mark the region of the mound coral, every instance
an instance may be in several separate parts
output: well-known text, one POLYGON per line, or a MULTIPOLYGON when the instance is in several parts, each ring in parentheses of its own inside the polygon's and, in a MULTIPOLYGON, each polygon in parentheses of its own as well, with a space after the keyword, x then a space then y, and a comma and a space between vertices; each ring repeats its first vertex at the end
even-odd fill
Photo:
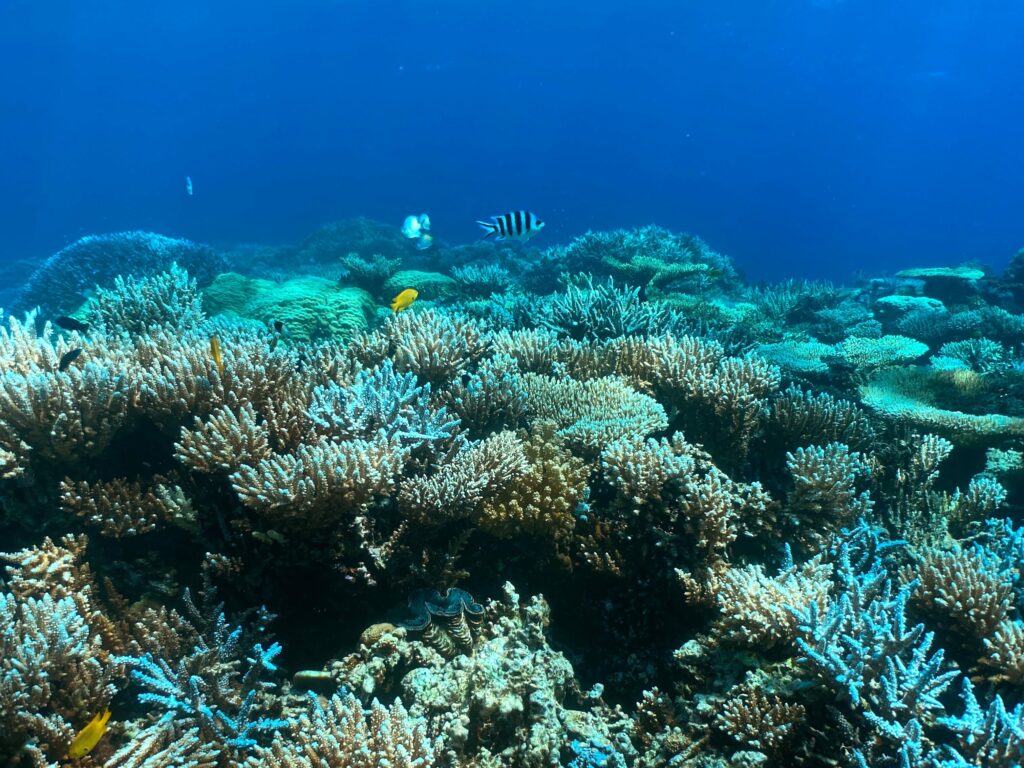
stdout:
POLYGON ((106 235, 86 236, 66 247, 46 260, 27 281, 13 309, 18 315, 38 306, 44 317, 71 312, 81 305, 89 292, 98 286, 110 287, 118 277, 148 277, 166 271, 175 263, 203 284, 211 282, 216 275, 228 269, 224 257, 209 247, 186 240, 172 238, 148 232, 133 231, 106 235))

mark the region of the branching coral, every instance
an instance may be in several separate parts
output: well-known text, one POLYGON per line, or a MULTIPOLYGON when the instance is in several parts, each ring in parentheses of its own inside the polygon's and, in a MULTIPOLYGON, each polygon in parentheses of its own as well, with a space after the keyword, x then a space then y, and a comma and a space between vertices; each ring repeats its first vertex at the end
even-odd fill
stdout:
POLYGON ((653 334, 663 331, 667 318, 666 310, 658 305, 640 301, 638 288, 617 288, 611 279, 605 284, 595 284, 592 275, 582 275, 568 283, 564 293, 555 295, 542 305, 539 320, 543 326, 572 339, 593 341, 631 335, 653 334))
POLYGON ((952 551, 929 549, 921 552, 915 565, 901 570, 901 575, 905 581, 916 581, 919 585, 911 597, 911 605, 923 616, 933 620, 948 633, 952 634, 951 640, 977 647, 1008 619, 1012 601, 1014 574, 999 562, 999 558, 977 544, 969 548, 958 548, 952 551))
POLYGON ((550 421, 557 425, 559 434, 586 456, 595 456, 607 445, 617 439, 630 436, 643 437, 667 428, 667 418, 661 405, 651 397, 635 391, 620 377, 608 377, 581 382, 533 374, 524 374, 517 377, 517 382, 526 395, 528 417, 536 421, 550 421))
POLYGON ((459 377, 487 351, 488 343, 481 330, 474 323, 431 310, 401 312, 390 317, 383 328, 357 339, 354 348, 355 356, 367 365, 375 365, 390 356, 398 373, 412 372, 422 382, 437 385, 445 384, 459 377))
POLYGON ((351 385, 344 387, 334 382, 314 389, 308 415, 315 431, 319 434, 338 440, 368 438, 380 433, 410 449, 424 444, 451 438, 459 420, 449 418, 444 407, 434 410, 430 405, 431 385, 417 383, 417 377, 411 373, 398 374, 390 359, 373 369, 359 371, 351 385))
POLYGON ((481 503, 506 489, 510 484, 520 479, 527 471, 528 465, 523 443, 511 432, 503 432, 464 448, 434 474, 416 476, 403 480, 398 498, 399 504, 407 514, 431 525, 436 525, 455 519, 468 517, 478 510, 481 503))
POLYGON ((641 441, 631 437, 624 437, 610 443, 601 454, 601 466, 604 479, 615 491, 615 503, 636 510, 648 505, 659 505, 668 503, 681 494, 689 477, 695 470, 697 449, 686 442, 681 433, 677 433, 669 440, 665 438, 641 441))
POLYGON ((854 523, 858 518, 866 516, 872 508, 872 501, 867 490, 859 490, 869 473, 869 466, 862 455, 851 451, 843 443, 831 443, 827 445, 801 448, 787 455, 787 467, 793 477, 794 484, 788 496, 783 518, 792 534, 805 545, 821 545, 830 534, 854 523))
POLYGON ((789 449, 809 445, 822 445, 830 443, 843 443, 855 450, 861 450, 869 446, 875 436, 874 430, 865 412, 852 402, 836 398, 826 393, 815 393, 791 386, 772 402, 768 426, 771 435, 789 449))
POLYGON ((194 527, 196 513, 180 487, 163 483, 146 488, 139 482, 119 478, 112 481, 91 483, 83 481, 76 482, 67 477, 61 484, 61 507, 99 527, 104 535, 120 538, 150 532, 164 522, 185 528, 194 527))
POLYGON ((326 524, 353 517, 372 496, 389 494, 404 463, 404 453, 397 438, 388 439, 383 433, 371 440, 353 440, 338 442, 325 438, 300 446, 295 452, 262 459, 254 465, 244 464, 230 476, 232 485, 242 502, 252 508, 279 520, 293 519, 299 524, 326 524))
POLYGON ((485 501, 478 513, 477 522, 482 530, 500 537, 510 537, 521 534, 544 536, 556 543, 567 536, 574 524, 573 514, 585 495, 588 473, 584 463, 562 447, 551 426, 546 424, 538 427, 522 447, 526 465, 522 477, 499 493, 485 501))
POLYGON ((802 705, 786 702, 776 694, 768 693, 754 686, 741 685, 736 687, 715 717, 714 727, 745 747, 767 753, 776 753, 784 746, 791 735, 795 726, 803 721, 806 711, 802 705))
POLYGON ((427 768, 436 764, 435 743, 428 737, 423 719, 412 718, 399 700, 387 707, 374 700, 367 712, 352 694, 334 695, 325 705, 312 694, 308 711, 295 720, 294 729, 297 736, 290 739, 279 735, 270 747, 259 751, 259 764, 268 768, 378 768, 383 765, 389 768, 427 768))
POLYGON ((442 399, 446 407, 460 420, 460 424, 468 433, 470 437, 479 438, 503 429, 518 428, 524 420, 528 407, 528 394, 520 385, 515 374, 517 366, 512 358, 502 355, 497 355, 483 362, 477 370, 461 381, 455 383, 444 392, 442 399))
POLYGON ((801 566, 790 565, 773 577, 768 575, 760 564, 731 569, 723 575, 716 585, 714 599, 719 612, 712 629, 713 634, 730 643, 761 650, 794 643, 797 636, 798 623, 793 611, 794 607, 800 612, 809 610, 812 603, 819 612, 826 609, 831 583, 832 565, 818 560, 809 561, 801 566))
MULTIPOLYGON (((266 708, 274 687, 273 676, 278 671, 274 662, 282 647, 275 643, 265 647, 257 641, 250 651, 243 650, 244 630, 229 624, 220 606, 200 628, 197 645, 187 654, 173 662, 150 655, 115 657, 114 662, 127 666, 133 681, 144 690, 138 697, 140 704, 152 705, 158 711, 151 716, 152 722, 112 756, 107 764, 119 768, 142 768, 179 766, 184 755, 204 754, 199 764, 224 768, 244 763, 258 743, 259 738, 289 729, 291 724, 266 708)), ((259 631, 270 618, 261 612, 259 631)), ((193 608, 197 618, 203 615, 193 608)))
POLYGON ((172 264, 169 271, 141 278, 116 276, 112 288, 99 288, 86 307, 86 316, 89 321, 108 333, 142 334, 155 327, 162 327, 172 330, 199 325, 205 318, 196 282, 178 264, 172 264))
POLYGON ((191 469, 208 474, 237 471, 243 464, 253 465, 271 456, 270 436, 266 426, 259 418, 251 403, 245 403, 235 408, 224 405, 213 411, 205 421, 197 418, 192 429, 182 428, 180 443, 175 444, 176 457, 191 469))

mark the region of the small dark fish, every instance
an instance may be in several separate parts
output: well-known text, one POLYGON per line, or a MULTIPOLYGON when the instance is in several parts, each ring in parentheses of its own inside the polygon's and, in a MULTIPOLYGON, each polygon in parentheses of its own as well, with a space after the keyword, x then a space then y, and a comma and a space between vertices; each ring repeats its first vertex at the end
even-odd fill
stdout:
POLYGON ((284 328, 283 322, 279 320, 274 320, 273 325, 274 331, 279 334, 283 332, 284 328))
POLYGON ((83 348, 75 348, 65 353, 60 359, 58 369, 60 372, 64 372, 83 352, 83 348))
POLYGON ((494 236, 496 240, 510 240, 525 241, 539 232, 546 224, 529 211, 521 210, 490 217, 491 221, 476 221, 487 232, 482 239, 494 236))
POLYGON ((84 333, 88 331, 89 325, 67 316, 59 316, 53 320, 54 324, 65 330, 81 332, 84 333))

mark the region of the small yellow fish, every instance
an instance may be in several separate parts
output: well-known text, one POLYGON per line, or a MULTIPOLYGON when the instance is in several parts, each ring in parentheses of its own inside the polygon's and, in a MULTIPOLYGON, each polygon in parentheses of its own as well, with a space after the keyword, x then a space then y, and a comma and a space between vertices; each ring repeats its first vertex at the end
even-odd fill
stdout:
POLYGON ((418 292, 416 289, 408 288, 399 293, 390 304, 390 308, 397 313, 402 311, 411 306, 418 296, 418 292))
POLYGON ((210 336, 210 352, 222 379, 225 375, 225 367, 223 362, 220 343, 217 336, 210 336))
POLYGON ((89 753, 96 745, 105 733, 108 721, 111 715, 110 709, 106 709, 102 714, 98 714, 83 728, 77 733, 68 750, 68 757, 74 759, 82 757, 89 753))

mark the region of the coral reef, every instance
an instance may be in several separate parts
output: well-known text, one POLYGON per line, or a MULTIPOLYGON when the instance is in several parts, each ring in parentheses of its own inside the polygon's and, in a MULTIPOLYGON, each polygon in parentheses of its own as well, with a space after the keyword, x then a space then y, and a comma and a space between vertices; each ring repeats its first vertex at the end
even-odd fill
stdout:
POLYGON ((417 251, 394 227, 357 219, 326 226, 298 247, 237 247, 227 260, 207 247, 138 232, 85 239, 50 259, 27 284, 17 312, 0 322, 0 525, 6 569, 0 583, 0 765, 65 766, 77 734, 109 706, 112 715, 79 765, 149 768, 392 766, 399 768, 707 768, 711 766, 925 768, 1020 765, 1024 751, 1024 531, 1018 521, 1024 498, 1024 316, 1017 265, 1001 279, 976 268, 929 268, 845 286, 798 281, 745 286, 727 259, 696 238, 656 228, 584 234, 565 246, 471 245, 417 251), (419 291, 417 302, 395 314, 386 303, 406 287, 419 291))

